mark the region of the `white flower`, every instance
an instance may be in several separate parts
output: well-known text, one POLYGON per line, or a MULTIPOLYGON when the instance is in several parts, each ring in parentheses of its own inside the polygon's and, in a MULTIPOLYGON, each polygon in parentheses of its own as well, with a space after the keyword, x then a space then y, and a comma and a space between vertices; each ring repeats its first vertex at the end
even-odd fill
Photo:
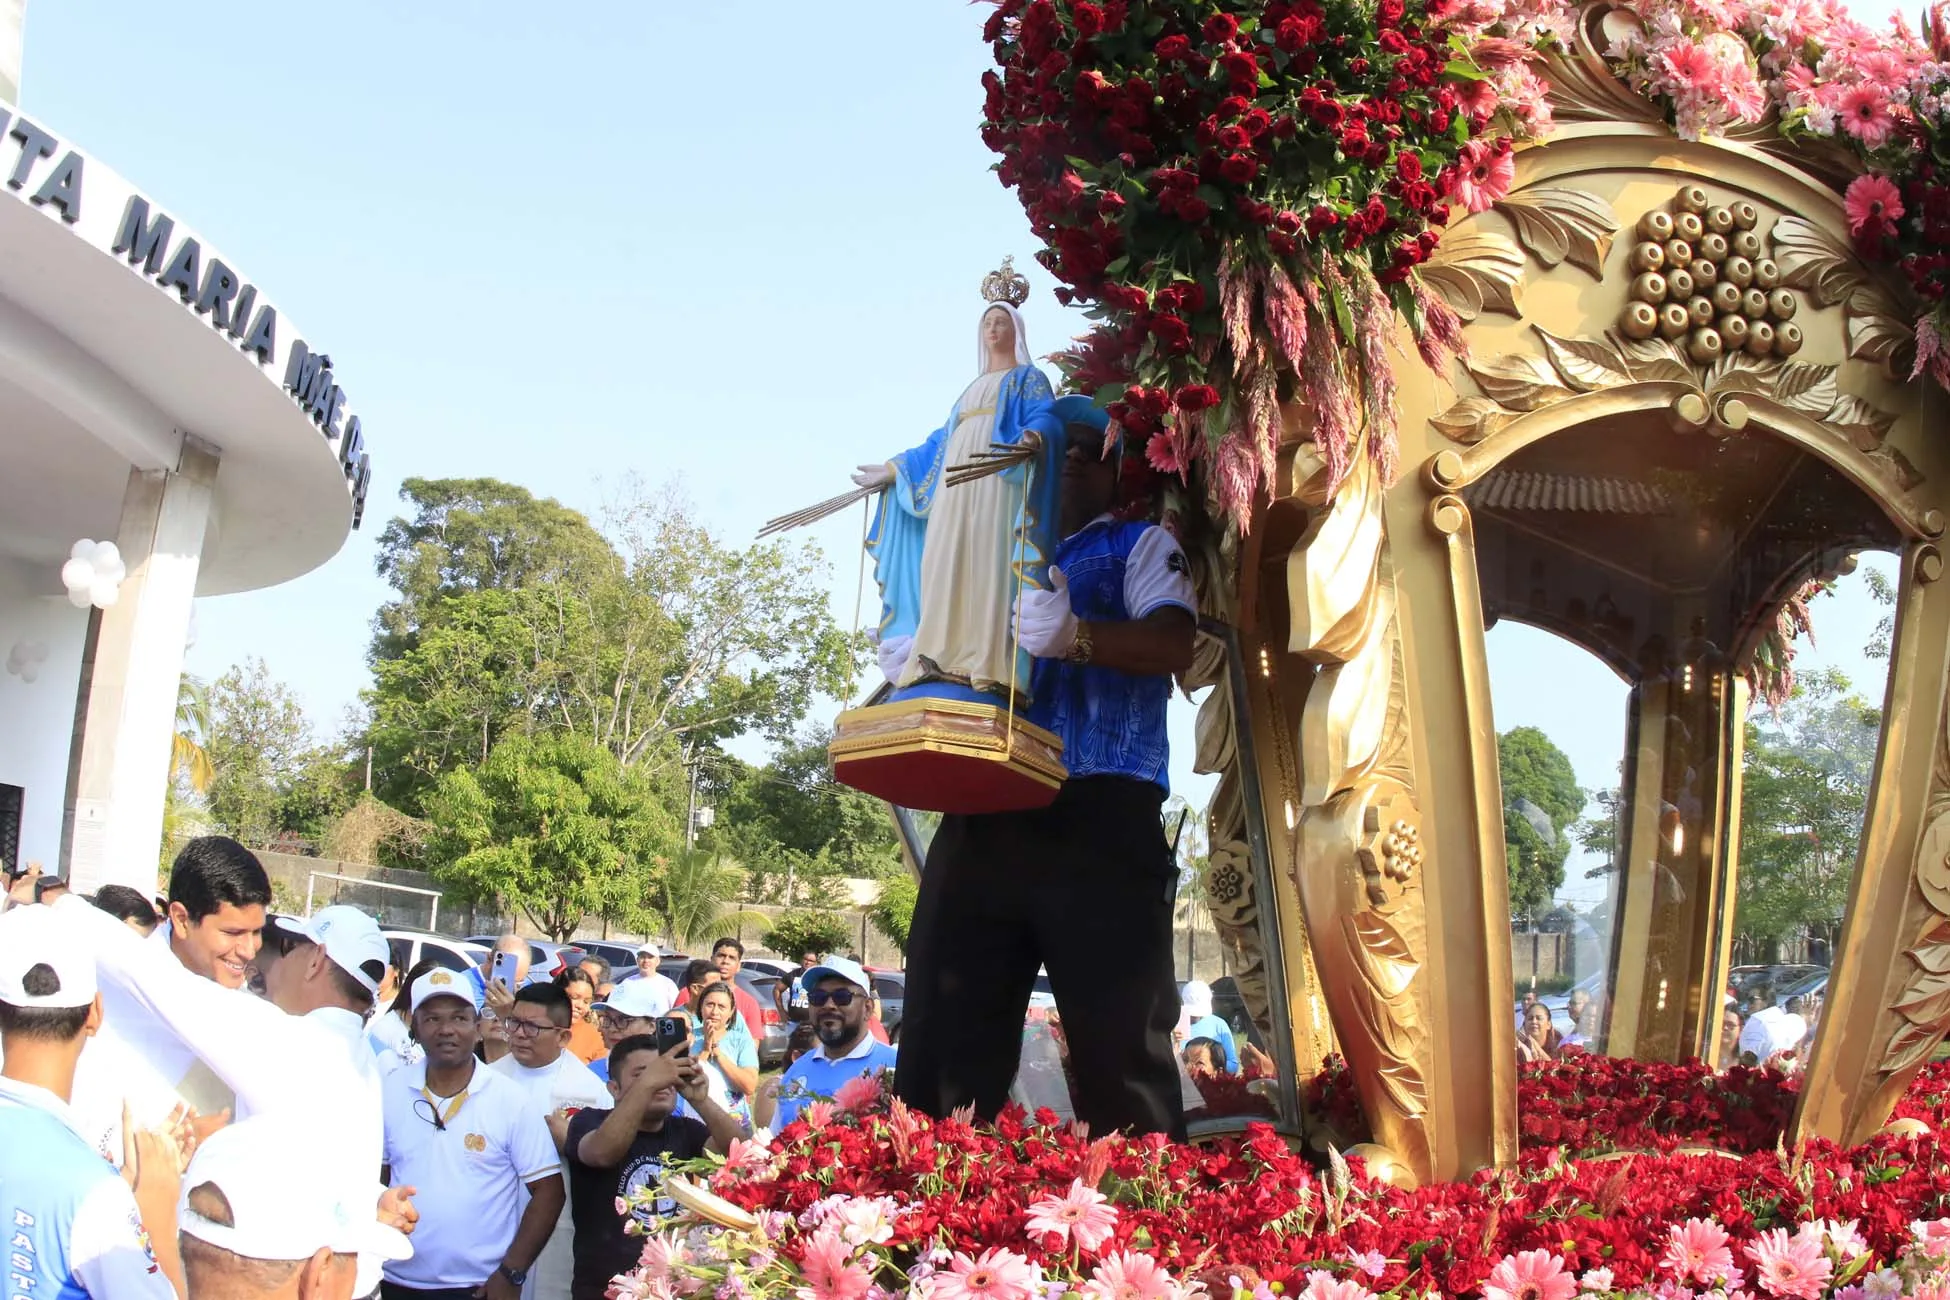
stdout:
POLYGON ((1579 1285, 1582 1290, 1597 1293, 1608 1293, 1613 1287, 1613 1271, 1607 1268, 1594 1268, 1583 1273, 1579 1280, 1579 1285))
POLYGON ((1899 1300, 1905 1289, 1903 1281, 1897 1273, 1889 1269, 1882 1269, 1865 1275, 1861 1282, 1864 1300, 1899 1300))

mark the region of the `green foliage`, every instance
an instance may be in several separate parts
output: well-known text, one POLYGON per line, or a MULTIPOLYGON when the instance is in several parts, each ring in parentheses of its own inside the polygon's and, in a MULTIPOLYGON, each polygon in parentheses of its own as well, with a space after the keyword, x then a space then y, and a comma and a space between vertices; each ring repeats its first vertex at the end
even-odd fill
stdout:
POLYGON ((749 926, 764 931, 771 923, 762 912, 738 909, 735 905, 744 883, 744 873, 720 856, 699 851, 680 852, 664 865, 657 892, 665 933, 678 947, 699 947, 749 926))
POLYGON ((1848 678, 1836 671, 1804 674, 1791 698, 1776 713, 1757 712, 1747 723, 1743 776, 1739 893, 1735 930, 1745 939, 1784 939, 1808 927, 1824 932, 1839 923, 1856 861, 1880 726, 1880 711, 1852 691, 1848 678))
POLYGON ((775 921, 766 941, 768 947, 783 956, 794 959, 806 952, 814 952, 824 955, 843 953, 852 941, 854 931, 844 918, 834 913, 794 910, 785 913, 775 921))
POLYGON ((914 911, 918 895, 918 883, 911 874, 903 870, 883 881, 880 895, 868 910, 869 917, 876 928, 905 955, 914 911))
POLYGON ((337 748, 319 744, 300 703, 288 687, 272 679, 262 659, 253 657, 223 673, 208 689, 205 749, 214 773, 206 792, 209 817, 230 834, 247 843, 266 844, 286 834, 313 838, 354 801, 349 766, 337 748))
POLYGON ((462 768, 443 775, 426 802, 435 831, 428 855, 436 879, 468 900, 496 902, 503 910, 519 911, 555 940, 566 940, 590 913, 630 920, 654 888, 654 859, 675 845, 677 822, 640 774, 626 769, 609 750, 583 737, 567 735, 532 737, 516 734, 502 739, 478 768, 462 768))
POLYGON ((1503 797, 1506 844, 1509 857, 1509 890, 1511 913, 1521 915, 1544 907, 1562 884, 1571 841, 1567 832, 1587 802, 1568 757, 1540 729, 1521 726, 1499 736, 1498 755, 1503 797))
POLYGON ((888 878, 904 870, 893 822, 884 803, 832 780, 826 754, 830 733, 820 729, 785 749, 769 764, 756 768, 725 756, 711 765, 711 780, 699 790, 719 811, 710 842, 737 857, 752 874, 753 896, 792 904, 807 900, 802 893, 829 894, 839 878, 888 878), (792 881, 794 898, 785 898, 787 880, 792 881))
POLYGON ((169 778, 172 784, 179 780, 185 782, 193 793, 206 793, 215 777, 214 768, 204 743, 211 731, 211 712, 207 687, 201 680, 186 673, 180 676, 169 778))

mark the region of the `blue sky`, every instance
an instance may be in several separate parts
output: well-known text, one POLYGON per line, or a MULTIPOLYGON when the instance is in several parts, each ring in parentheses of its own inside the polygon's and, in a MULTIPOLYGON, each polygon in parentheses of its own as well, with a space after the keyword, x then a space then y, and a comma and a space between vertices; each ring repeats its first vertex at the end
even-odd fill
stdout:
MULTIPOLYGON (((162 11, 123 0, 37 0, 28 8, 22 104, 53 131, 91 151, 212 241, 330 354, 364 424, 376 471, 365 527, 326 567, 279 589, 200 602, 190 670, 208 676, 258 653, 328 727, 364 684, 369 617, 387 591, 373 574, 373 547, 406 476, 496 476, 590 511, 620 476, 677 481, 723 539, 742 542, 767 518, 845 489, 848 469, 920 442, 971 377, 980 278, 1008 253, 1032 279, 1028 341, 1042 356, 1083 327, 1052 300, 1017 201, 997 183, 978 135, 985 7, 944 0, 755 5, 430 3, 243 4, 182 0, 162 11)), ((1594 661, 1521 629, 1500 629, 1491 641, 1499 729, 1530 722, 1558 738, 1587 786, 1611 783, 1622 739, 1623 687, 1594 661)), ((852 619, 860 519, 851 514, 808 532, 834 563, 835 615, 852 619)), ((1828 604, 1820 654, 1863 676, 1857 647, 1875 617, 1858 598, 1828 604)), ((1189 774, 1189 706, 1175 717, 1175 787, 1201 805, 1211 781, 1189 774)))

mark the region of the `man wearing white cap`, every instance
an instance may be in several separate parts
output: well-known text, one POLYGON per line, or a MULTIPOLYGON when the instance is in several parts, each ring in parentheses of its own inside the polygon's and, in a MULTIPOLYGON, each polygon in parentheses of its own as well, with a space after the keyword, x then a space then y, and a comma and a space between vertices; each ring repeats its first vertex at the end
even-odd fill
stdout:
MULTIPOLYGON (((56 906, 89 927, 102 979, 176 1036, 236 1093, 238 1120, 259 1116, 294 1117, 317 1134, 316 1176, 330 1180, 349 1203, 362 1201, 390 1219, 410 1223, 413 1213, 405 1188, 388 1196, 378 1181, 384 1149, 379 1069, 363 1035, 363 1021, 384 975, 389 949, 374 920, 353 906, 326 907, 305 921, 285 918, 266 930, 267 944, 257 957, 269 1000, 237 995, 189 972, 152 943, 136 940, 124 925, 77 899, 56 906)), ((379 1259, 361 1260, 361 1296, 379 1285, 379 1259)))
POLYGON ((417 1188, 424 1208, 415 1232, 413 1259, 388 1263, 380 1294, 387 1300, 468 1300, 516 1300, 563 1210, 565 1195, 558 1150, 542 1116, 531 1109, 527 1094, 510 1080, 474 1059, 480 1030, 471 983, 464 975, 437 968, 416 979, 410 994, 414 1033, 426 1053, 422 1062, 397 1070, 384 1081, 385 1159, 393 1183, 417 1188))
POLYGON ((318 1143, 303 1127, 285 1120, 259 1118, 236 1123, 203 1142, 183 1178, 178 1235, 190 1300, 257 1300, 266 1296, 299 1300, 349 1300, 353 1296, 360 1257, 395 1260, 410 1256, 412 1248, 404 1235, 378 1222, 362 1205, 347 1204, 327 1180, 291 1175, 313 1161, 318 1143))
POLYGON ((776 1080, 761 1086, 754 1117, 767 1122, 758 1112, 776 1098, 776 1129, 792 1123, 807 1100, 833 1097, 849 1082, 878 1070, 892 1070, 896 1062, 896 1050, 875 1040, 868 1028, 870 978, 859 964, 843 958, 828 958, 801 977, 819 1046, 796 1061, 776 1080))
POLYGON ((591 1006, 604 1041, 605 1054, 588 1067, 605 1084, 609 1081, 609 1053, 626 1038, 656 1032, 656 1019, 668 1015, 677 1000, 676 986, 667 978, 657 974, 654 979, 639 976, 617 984, 608 997, 591 1006))
POLYGON ((78 1130, 69 1105, 81 1049, 103 1022, 94 966, 84 938, 43 907, 21 907, 0 916, 0 1173, 0 1213, 9 1229, 6 1295, 126 1297, 173 1300, 180 1271, 174 1248, 174 1202, 177 1174, 173 1153, 146 1136, 139 1140, 135 1194, 78 1130))
POLYGON ((1188 1041, 1203 1038, 1217 1042, 1223 1051, 1225 1072, 1235 1075, 1239 1070, 1239 1060, 1235 1040, 1230 1025, 1215 1014, 1212 988, 1204 981, 1190 980, 1181 987, 1181 1012, 1179 1022, 1174 1032, 1174 1044, 1180 1051, 1188 1041))

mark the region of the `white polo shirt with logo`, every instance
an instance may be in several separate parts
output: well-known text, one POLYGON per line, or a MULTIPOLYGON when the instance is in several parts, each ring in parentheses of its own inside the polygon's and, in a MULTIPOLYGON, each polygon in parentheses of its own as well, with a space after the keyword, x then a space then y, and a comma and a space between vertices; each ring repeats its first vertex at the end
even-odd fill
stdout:
POLYGON ((561 1160, 542 1115, 532 1109, 527 1092, 502 1074, 477 1062, 458 1108, 451 1098, 427 1098, 425 1061, 399 1069, 384 1080, 385 1156, 393 1186, 413 1185, 420 1218, 412 1235, 413 1257, 384 1266, 385 1279, 401 1286, 423 1290, 478 1287, 496 1272, 514 1238, 527 1200, 526 1184, 560 1172, 561 1160), (444 1131, 431 1121, 436 1109, 445 1121, 444 1131))

